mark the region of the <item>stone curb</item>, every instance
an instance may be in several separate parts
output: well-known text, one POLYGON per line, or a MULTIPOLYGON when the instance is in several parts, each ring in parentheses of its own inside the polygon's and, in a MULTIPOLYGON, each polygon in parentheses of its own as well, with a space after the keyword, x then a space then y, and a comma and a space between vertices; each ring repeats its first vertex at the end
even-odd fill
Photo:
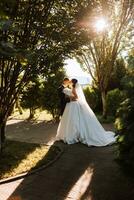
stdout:
MULTIPOLYGON (((60 147, 56 145, 54 145, 52 146, 58 147, 60 151, 56 157, 51 161, 47 163, 47 164, 40 167, 34 170, 31 170, 31 172, 26 172, 19 175, 17 175, 13 177, 0 180, 0 185, 12 182, 23 178, 27 177, 31 175, 33 175, 46 168, 50 166, 60 158, 64 151, 63 148, 60 147)), ((48 144, 47 146, 49 146, 48 144)))

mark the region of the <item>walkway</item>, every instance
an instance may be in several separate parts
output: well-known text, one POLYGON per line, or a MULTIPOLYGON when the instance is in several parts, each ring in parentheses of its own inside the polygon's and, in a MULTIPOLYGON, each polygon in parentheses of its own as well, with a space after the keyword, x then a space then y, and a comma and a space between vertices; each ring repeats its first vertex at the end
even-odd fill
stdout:
MULTIPOLYGON (((58 127, 58 123, 54 123, 40 120, 41 121, 29 122, 31 121, 17 120, 9 120, 7 124, 6 136, 8 139, 20 141, 32 143, 40 143, 51 144, 53 141, 55 137, 57 128, 58 127)), ((113 125, 111 124, 103 124, 104 128, 107 130, 113 130, 113 125)))
MULTIPOLYGON (((8 184, 0 185, 0 200, 134 200, 134 184, 131 179, 125 176, 120 169, 118 164, 115 161, 115 145, 106 147, 88 147, 84 145, 80 144, 71 145, 67 145, 61 142, 57 142, 56 145, 60 145, 64 150, 63 155, 54 163, 50 167, 24 179, 19 180, 8 184)), ((30 136, 33 142, 38 142, 38 138, 42 137, 41 142, 47 142, 54 137, 55 133, 56 133, 55 129, 57 125, 48 133, 48 130, 43 129, 43 124, 41 127, 42 133, 38 132, 38 136, 34 132, 36 126, 33 125, 33 135, 30 135, 28 130, 23 136, 26 140, 30 141, 30 136), (48 141, 45 139, 47 135, 48 141)), ((21 121, 18 127, 18 131, 12 135, 14 128, 12 127, 16 125, 9 125, 7 134, 9 138, 14 138, 19 139, 19 132, 21 135, 20 124, 24 129, 29 130, 21 121)))
POLYGON ((66 145, 62 143, 58 143, 57 145, 61 145, 65 149, 64 153, 59 160, 48 168, 34 175, 18 181, 0 186, 0 200, 58 200, 134 200, 134 184, 132 184, 131 179, 126 177, 122 173, 118 165, 114 160, 114 152, 115 146, 107 147, 102 147, 98 148, 92 147, 89 148, 81 144, 70 145, 66 145), (9 199, 6 197, 10 195, 9 199))
POLYGON ((32 143, 40 143, 51 144, 53 141, 55 137, 57 128, 58 127, 58 123, 55 123, 43 121, 33 121, 15 120, 9 120, 7 124, 6 136, 8 139, 25 142, 32 143))

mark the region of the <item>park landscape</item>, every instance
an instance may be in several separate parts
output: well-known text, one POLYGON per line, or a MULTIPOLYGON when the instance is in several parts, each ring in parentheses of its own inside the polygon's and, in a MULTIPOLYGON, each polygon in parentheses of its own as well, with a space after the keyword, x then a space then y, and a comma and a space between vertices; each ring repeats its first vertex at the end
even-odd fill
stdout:
POLYGON ((62 200, 66 199, 83 200, 129 200, 134 198, 134 112, 134 4, 133 0, 96 0, 92 1, 88 0, 51 0, 47 1, 39 0, 1 0, 0 3, 0 200, 62 200), (64 67, 66 59, 76 59, 80 65, 82 70, 89 74, 92 79, 92 83, 86 85, 83 89, 86 99, 89 105, 95 113, 97 117, 106 130, 113 130, 116 134, 117 140, 115 145, 103 147, 88 147, 82 144, 67 145, 61 141, 55 142, 55 136, 60 119, 59 108, 59 99, 57 89, 62 83, 63 78, 68 76, 64 67))

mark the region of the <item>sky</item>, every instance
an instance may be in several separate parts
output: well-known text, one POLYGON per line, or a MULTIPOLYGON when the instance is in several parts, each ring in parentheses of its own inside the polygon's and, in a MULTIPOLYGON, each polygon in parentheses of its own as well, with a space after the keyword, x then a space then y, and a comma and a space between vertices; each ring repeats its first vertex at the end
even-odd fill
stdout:
POLYGON ((70 78, 74 78, 78 79, 79 83, 85 85, 83 84, 87 84, 91 83, 91 79, 90 75, 86 72, 84 72, 80 66, 80 64, 75 60, 77 59, 68 59, 65 61, 65 65, 64 67, 66 71, 68 77, 70 78))

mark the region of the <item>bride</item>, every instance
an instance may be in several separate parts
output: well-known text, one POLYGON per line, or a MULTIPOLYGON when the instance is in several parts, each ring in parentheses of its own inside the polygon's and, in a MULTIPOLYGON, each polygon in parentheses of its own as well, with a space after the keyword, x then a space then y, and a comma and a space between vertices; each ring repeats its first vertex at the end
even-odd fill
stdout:
POLYGON ((109 131, 105 131, 104 129, 89 106, 86 100, 82 89, 80 85, 77 80, 78 79, 72 79, 71 83, 72 89, 66 88, 64 89, 64 93, 70 97, 71 98, 72 96, 75 97, 76 101, 71 101, 66 105, 65 110, 62 117, 58 127, 56 138, 56 140, 62 140, 66 143, 69 144, 73 144, 79 142, 80 142, 89 146, 104 146, 112 144, 116 141, 114 132, 109 131))

